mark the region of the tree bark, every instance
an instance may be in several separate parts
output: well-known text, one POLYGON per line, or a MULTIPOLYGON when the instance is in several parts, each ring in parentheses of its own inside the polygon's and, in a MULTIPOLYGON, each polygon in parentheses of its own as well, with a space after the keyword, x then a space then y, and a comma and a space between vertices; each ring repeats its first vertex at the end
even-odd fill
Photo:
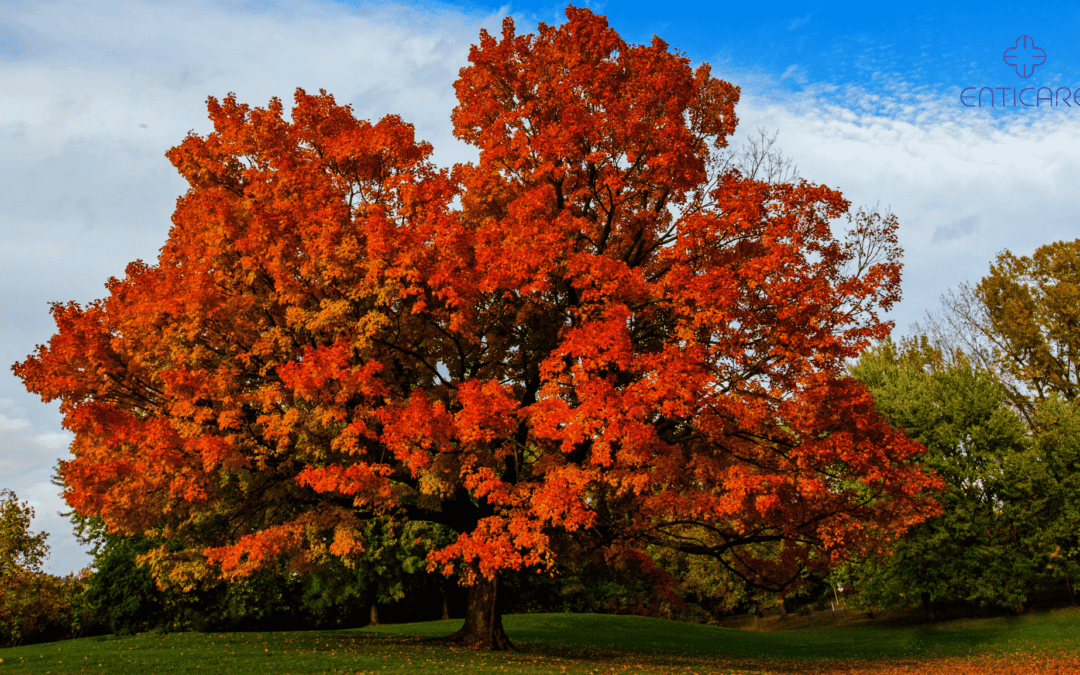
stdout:
POLYGON ((373 601, 370 603, 369 624, 371 626, 375 626, 379 625, 378 615, 377 608, 377 603, 373 601))
POLYGON ((444 641, 459 643, 476 648, 500 651, 507 650, 517 651, 504 632, 497 593, 498 587, 498 578, 488 579, 478 574, 476 582, 468 588, 468 597, 464 627, 452 635, 440 639, 444 641))
POLYGON ((937 620, 936 614, 934 610, 933 602, 929 593, 927 592, 922 592, 921 597, 926 618, 933 621, 937 620))
POLYGON ((786 600, 783 596, 778 599, 778 605, 781 615, 782 620, 786 621, 788 618, 788 613, 786 607, 786 600))
POLYGON ((444 589, 442 596, 442 620, 449 620, 450 618, 448 610, 448 605, 447 594, 444 589))

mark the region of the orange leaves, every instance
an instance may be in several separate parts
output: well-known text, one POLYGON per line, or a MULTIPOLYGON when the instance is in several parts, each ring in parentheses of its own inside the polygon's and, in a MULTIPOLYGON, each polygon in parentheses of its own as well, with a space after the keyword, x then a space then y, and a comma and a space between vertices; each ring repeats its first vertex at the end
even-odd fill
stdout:
POLYGON ((384 478, 391 473, 391 467, 384 464, 357 463, 349 466, 333 465, 318 467, 305 467, 296 477, 297 483, 310 487, 317 492, 324 493, 334 492, 356 497, 356 505, 384 505, 390 502, 393 495, 390 482, 384 478))
POLYGON ((217 270, 237 270, 247 286, 270 282, 284 304, 293 306, 292 321, 323 328, 339 326, 341 305, 320 288, 339 282, 377 288, 387 279, 409 278, 417 260, 397 259, 391 240, 422 224, 415 221, 442 213, 454 191, 444 175, 436 174, 426 162, 431 146, 414 141, 412 128, 393 115, 374 125, 353 118, 348 106, 337 106, 330 95, 310 96, 298 88, 292 124, 281 119, 282 107, 275 98, 267 110, 251 110, 230 95, 220 104, 211 97, 209 107, 216 131, 204 140, 192 135, 167 155, 193 186, 178 207, 173 235, 162 256, 163 263, 187 266, 196 260, 211 262, 217 270))
POLYGON ((587 487, 596 477, 595 473, 572 466, 562 466, 547 472, 542 483, 534 488, 530 498, 532 510, 542 522, 550 523, 571 532, 583 527, 592 526, 597 514, 586 504, 587 487))
POLYGON ((92 303, 84 309, 73 302, 52 304, 50 311, 58 328, 58 333, 51 338, 48 346, 37 346, 36 355, 13 365, 12 370, 27 383, 30 390, 41 395, 43 402, 61 398, 61 411, 66 413, 77 403, 101 391, 101 380, 120 370, 114 358, 107 327, 104 308, 100 301, 92 303))
POLYGON ((358 531, 351 528, 343 527, 336 527, 334 533, 334 538, 327 551, 330 555, 350 561, 357 555, 364 552, 365 548, 363 538, 358 531))
POLYGON ((492 504, 504 504, 510 501, 512 487, 502 480, 491 467, 482 466, 471 470, 467 469, 462 471, 462 485, 473 495, 479 499, 483 499, 492 504))
MULTIPOLYGON (((246 577, 258 570, 285 560, 292 571, 302 572, 318 561, 320 556, 328 554, 348 559, 364 551, 364 537, 359 527, 359 521, 346 509, 332 507, 317 513, 303 513, 295 519, 243 536, 234 545, 208 548, 201 552, 208 564, 218 567, 222 577, 230 580, 246 577), (331 543, 326 546, 323 535, 326 531, 330 533, 331 543)), ((167 557, 160 564, 164 569, 170 567, 167 557)))
POLYGON ((518 402, 508 390, 495 381, 479 382, 474 379, 463 383, 458 389, 457 396, 461 409, 454 417, 456 435, 464 444, 488 443, 516 431, 518 426, 518 402))
POLYGON ((227 579, 242 578, 261 568, 282 555, 298 552, 303 542, 303 526, 296 521, 271 527, 254 534, 245 535, 233 546, 210 548, 203 553, 209 563, 220 565, 223 575, 227 579))
POLYGON ((641 304, 649 300, 654 291, 644 278, 644 270, 632 268, 622 261, 588 253, 577 253, 570 258, 567 265, 567 274, 573 281, 574 286, 582 291, 581 300, 589 305, 593 303, 602 304, 612 302, 620 302, 629 305, 641 304))
POLYGON ((250 467, 250 462, 236 447, 230 439, 219 436, 209 435, 186 440, 191 451, 198 453, 202 457, 204 471, 210 473, 216 468, 221 467, 228 471, 232 471, 242 467, 250 467))
POLYGON ((428 451, 450 450, 454 432, 453 418, 446 410, 443 404, 430 401, 422 391, 415 390, 405 405, 380 408, 377 414, 384 427, 381 440, 415 477, 432 462, 428 451))
POLYGON ((525 566, 541 565, 549 568, 553 562, 552 552, 548 546, 549 540, 538 521, 524 517, 510 518, 489 517, 480 520, 472 531, 460 535, 454 543, 447 547, 428 553, 429 567, 441 566, 445 574, 452 574, 456 569, 466 583, 472 583, 476 580, 470 576, 477 571, 485 577, 494 578, 501 569, 519 569, 525 566))
POLYGON ((72 450, 77 457, 61 466, 67 487, 65 495, 71 504, 83 513, 105 516, 106 521, 128 531, 139 531, 150 526, 153 514, 144 510, 148 498, 160 503, 167 497, 181 501, 182 508, 206 501, 212 484, 190 460, 192 456, 167 420, 154 418, 141 420, 113 406, 99 403, 84 403, 67 415, 65 425, 77 435, 72 450))
POLYGON ((345 164, 349 172, 362 181, 378 182, 397 172, 417 167, 431 154, 431 146, 426 143, 415 144, 412 126, 405 123, 397 115, 389 115, 374 125, 352 116, 350 106, 336 106, 332 96, 321 90, 318 96, 310 96, 299 89, 292 115, 293 125, 291 130, 295 140, 321 150, 332 161, 345 164))
POLYGON ((358 394, 370 398, 386 395, 386 387, 376 378, 383 367, 380 362, 372 361, 351 368, 347 345, 339 342, 332 345, 313 348, 305 347, 302 360, 287 363, 277 367, 277 372, 284 384, 291 389, 294 396, 314 401, 326 401, 326 388, 330 383, 341 392, 333 399, 340 403, 350 395, 358 394))
POLYGON ((685 58, 669 52, 662 40, 647 46, 628 46, 602 17, 580 8, 567 7, 568 22, 557 29, 541 23, 537 36, 516 36, 512 20, 504 20, 501 42, 482 31, 479 44, 470 51, 470 63, 455 86, 459 103, 452 116, 456 136, 480 147, 482 165, 502 164, 518 175, 548 175, 555 180, 565 180, 568 195, 587 190, 618 191, 627 182, 617 169, 620 158, 636 166, 635 182, 674 185, 679 192, 700 181, 704 175, 697 132, 718 148, 734 129, 733 107, 738 98, 737 88, 709 77, 707 68, 692 74, 685 58), (684 116, 689 110, 692 126, 688 128, 684 116))

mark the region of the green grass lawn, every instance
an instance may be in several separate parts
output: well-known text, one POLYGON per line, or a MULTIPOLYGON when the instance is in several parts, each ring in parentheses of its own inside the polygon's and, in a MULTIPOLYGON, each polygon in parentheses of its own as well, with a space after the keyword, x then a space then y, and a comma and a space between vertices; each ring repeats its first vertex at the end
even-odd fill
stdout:
POLYGON ((344 675, 379 673, 637 673, 826 672, 822 664, 871 659, 884 663, 986 655, 1080 654, 1080 610, 1059 610, 1053 612, 898 628, 872 622, 786 631, 757 632, 628 616, 549 614, 507 616, 504 621, 508 635, 523 651, 513 654, 480 652, 423 641, 419 638, 446 635, 462 625, 460 620, 383 626, 371 629, 272 633, 148 634, 127 637, 107 636, 4 649, 0 649, 0 673, 98 673, 144 675, 163 673, 247 673, 258 675, 282 673, 344 675))
MULTIPOLYGON (((516 644, 526 648, 533 644, 556 644, 620 650, 687 652, 714 652, 737 658, 820 659, 893 658, 930 654, 957 656, 977 651, 996 650, 1001 651, 1063 649, 1080 652, 1080 614, 1079 610, 986 619, 966 620, 898 628, 882 623, 867 622, 806 630, 758 632, 622 615, 576 614, 544 614, 507 616, 503 619, 507 633, 516 644)), ((430 637, 443 635, 460 626, 461 621, 392 625, 362 630, 390 634, 430 637)))

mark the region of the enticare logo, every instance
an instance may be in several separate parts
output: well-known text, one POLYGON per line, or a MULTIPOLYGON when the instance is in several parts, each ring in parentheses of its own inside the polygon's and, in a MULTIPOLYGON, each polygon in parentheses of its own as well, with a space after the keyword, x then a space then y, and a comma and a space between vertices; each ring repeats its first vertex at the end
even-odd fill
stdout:
MULTIPOLYGON (((1028 107, 1080 107, 1080 87, 1074 90, 1067 87, 1019 87, 1015 86, 981 87, 965 87, 960 94, 960 102, 967 107, 1021 106, 1028 107)), ((1028 79, 1034 74, 1036 67, 1046 64, 1047 56, 1044 50, 1036 46, 1033 37, 1022 35, 1015 40, 1014 45, 1005 50, 1003 57, 1005 63, 1013 69, 1018 77, 1028 79)))
POLYGON ((1004 52, 1004 60, 1006 64, 1014 67, 1016 73, 1019 77, 1026 78, 1030 77, 1034 72, 1035 67, 1043 64, 1046 60, 1046 54, 1044 50, 1035 46, 1034 41, 1031 37, 1023 35, 1016 39, 1015 45, 1004 52))

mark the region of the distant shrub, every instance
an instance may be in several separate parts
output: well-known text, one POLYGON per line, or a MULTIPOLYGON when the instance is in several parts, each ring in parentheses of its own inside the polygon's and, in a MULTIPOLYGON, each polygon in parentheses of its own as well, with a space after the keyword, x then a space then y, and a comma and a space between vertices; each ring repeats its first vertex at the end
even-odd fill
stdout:
POLYGON ((29 526, 34 514, 33 509, 8 490, 0 490, 0 647, 74 636, 80 634, 93 622, 93 612, 84 604, 83 595, 86 574, 61 578, 42 572, 40 567, 48 552, 46 533, 30 534, 29 526))
POLYGON ((79 636, 97 623, 92 612, 82 598, 86 576, 72 577, 60 577, 34 570, 21 570, 6 573, 0 581, 0 647, 55 640, 79 636))

